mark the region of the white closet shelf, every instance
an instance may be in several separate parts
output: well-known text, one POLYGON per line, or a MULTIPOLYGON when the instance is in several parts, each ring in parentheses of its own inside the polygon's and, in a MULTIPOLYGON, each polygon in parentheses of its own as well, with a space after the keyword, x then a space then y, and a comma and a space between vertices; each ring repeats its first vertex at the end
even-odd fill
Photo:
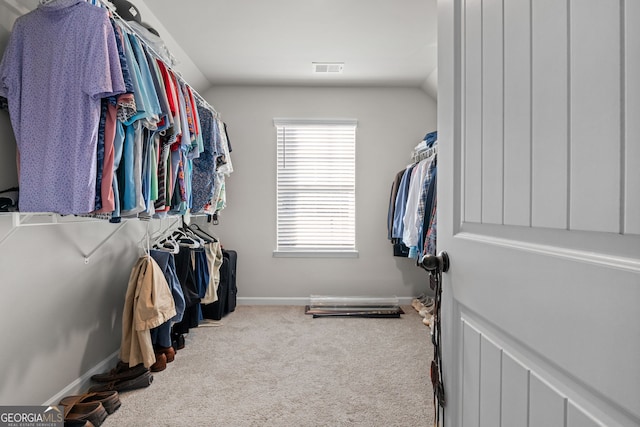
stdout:
MULTIPOLYGON (((81 217, 69 215, 65 216, 53 213, 29 213, 12 212, 8 213, 0 213, 0 218, 11 216, 12 220, 12 227, 0 240, 0 245, 7 241, 14 233, 22 227, 45 226, 70 224, 75 223, 89 223, 99 221, 107 224, 105 220, 87 217, 81 217), (44 219, 35 223, 31 221, 36 218, 44 219)), ((82 254, 84 262, 87 265, 92 255, 103 246, 119 231, 131 220, 137 220, 137 218, 124 219, 119 223, 113 225, 117 227, 92 250, 86 254, 82 254)))
MULTIPOLYGON (((104 219, 73 215, 62 215, 50 212, 0 212, 0 218, 12 217, 12 227, 41 226, 74 223, 107 222, 104 219)), ((122 221, 136 220, 139 218, 122 218, 122 221)))

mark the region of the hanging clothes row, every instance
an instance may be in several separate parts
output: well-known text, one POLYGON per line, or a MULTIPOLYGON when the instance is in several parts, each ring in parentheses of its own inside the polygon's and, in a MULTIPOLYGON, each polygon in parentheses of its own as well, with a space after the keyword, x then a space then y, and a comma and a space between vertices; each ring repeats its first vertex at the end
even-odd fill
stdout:
POLYGON ((202 306, 217 301, 217 290, 220 279, 220 267, 224 261, 219 240, 196 225, 188 226, 183 223, 181 227, 163 232, 158 236, 149 236, 148 231, 143 242, 144 254, 138 259, 132 270, 126 295, 123 316, 123 331, 119 359, 130 366, 135 366, 141 363, 153 372, 163 370, 166 366, 165 358, 170 354, 170 363, 178 350, 184 347, 184 335, 203 321, 202 306))
POLYGON ((394 256, 408 257, 414 259, 418 259, 427 254, 436 254, 436 243, 437 167, 437 132, 430 132, 415 148, 413 158, 414 162, 396 174, 391 189, 387 221, 388 237, 394 247, 394 256))
POLYGON ((172 214, 199 213, 215 214, 225 207, 225 179, 233 170, 230 155, 231 149, 226 126, 215 111, 132 31, 128 24, 114 17, 108 10, 81 0, 56 0, 39 6, 16 20, 0 66, 0 97, 6 98, 19 154, 19 210, 23 212, 53 212, 63 214, 97 214, 110 216, 113 223, 123 217, 161 217, 172 214))

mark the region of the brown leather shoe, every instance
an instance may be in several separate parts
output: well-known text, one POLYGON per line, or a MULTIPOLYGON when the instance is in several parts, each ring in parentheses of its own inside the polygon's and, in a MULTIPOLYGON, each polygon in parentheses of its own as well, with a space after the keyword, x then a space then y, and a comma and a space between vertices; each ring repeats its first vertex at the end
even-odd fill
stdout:
POLYGON ((64 413, 64 418, 65 424, 70 423, 76 423, 84 421, 88 421, 96 427, 98 427, 103 423, 107 416, 107 412, 100 402, 93 402, 91 403, 85 403, 67 406, 65 406, 64 413))
POLYGON ((64 427, 95 427, 94 424, 87 420, 79 420, 69 419, 64 421, 64 427))
POLYGON ((152 372, 159 372, 165 370, 167 366, 167 358, 165 354, 163 353, 155 353, 156 358, 156 362, 152 365, 150 366, 149 370, 152 372))
POLYGON ((117 391, 108 391, 104 392, 87 393, 80 395, 73 395, 64 397, 59 403, 60 405, 67 406, 72 406, 76 404, 81 404, 97 402, 101 403, 109 415, 116 411, 121 406, 121 402, 117 391))
POLYGON ((156 347, 155 350, 156 355, 159 353, 163 353, 165 354, 167 363, 170 363, 174 361, 176 352, 174 348, 172 347, 156 347))
POLYGON ((115 368, 106 373, 98 374, 92 376, 91 379, 97 382, 109 382, 121 380, 126 380, 135 378, 148 371, 143 364, 139 364, 133 367, 131 367, 126 363, 119 361, 115 368))

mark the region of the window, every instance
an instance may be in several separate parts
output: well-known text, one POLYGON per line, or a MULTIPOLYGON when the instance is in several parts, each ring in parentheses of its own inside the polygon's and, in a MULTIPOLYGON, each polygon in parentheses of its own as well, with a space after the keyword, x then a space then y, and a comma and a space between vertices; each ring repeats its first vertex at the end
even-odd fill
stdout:
POLYGON ((277 132, 277 246, 274 256, 355 256, 355 142, 356 120, 318 120, 274 119, 277 132))

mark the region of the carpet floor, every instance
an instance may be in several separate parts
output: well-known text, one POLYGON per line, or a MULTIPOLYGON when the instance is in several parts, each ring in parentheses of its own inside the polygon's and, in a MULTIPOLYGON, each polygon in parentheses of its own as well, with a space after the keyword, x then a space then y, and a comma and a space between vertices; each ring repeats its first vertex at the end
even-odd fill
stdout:
POLYGON ((186 338, 186 347, 178 352, 174 362, 168 364, 166 370, 154 374, 154 382, 147 388, 121 393, 122 407, 105 420, 104 427, 137 426, 288 427, 353 426, 408 427, 433 425, 432 395, 429 369, 433 351, 430 343, 429 328, 422 324, 422 319, 411 306, 403 307, 405 313, 398 319, 342 318, 313 318, 300 306, 241 306, 218 323, 192 329, 186 338))

